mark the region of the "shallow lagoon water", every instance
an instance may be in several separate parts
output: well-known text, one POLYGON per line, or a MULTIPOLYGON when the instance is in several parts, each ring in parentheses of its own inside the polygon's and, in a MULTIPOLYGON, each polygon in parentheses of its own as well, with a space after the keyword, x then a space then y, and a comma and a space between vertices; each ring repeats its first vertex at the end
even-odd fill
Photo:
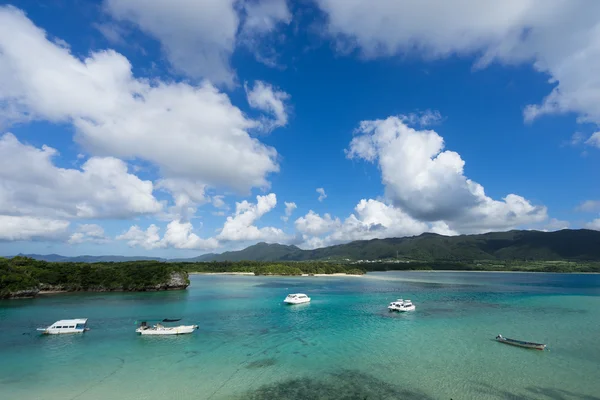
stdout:
POLYGON ((0 398, 5 399, 295 399, 507 399, 600 400, 600 275, 442 272, 375 272, 363 277, 274 277, 194 275, 187 291, 148 293, 101 293, 54 295, 36 299, 0 301, 0 398), (201 325, 194 334, 174 337, 140 337, 134 333, 136 319, 183 318, 182 322, 201 325), (34 328, 70 317, 88 317, 91 330, 83 335, 39 336, 34 328), (492 340, 498 333, 514 338, 547 343, 550 350, 543 352, 503 345, 492 340), (418 306, 413 314, 388 313, 386 306, 398 297, 409 298, 418 306), (282 299, 290 292, 305 292, 314 299, 309 305, 283 306, 282 299))

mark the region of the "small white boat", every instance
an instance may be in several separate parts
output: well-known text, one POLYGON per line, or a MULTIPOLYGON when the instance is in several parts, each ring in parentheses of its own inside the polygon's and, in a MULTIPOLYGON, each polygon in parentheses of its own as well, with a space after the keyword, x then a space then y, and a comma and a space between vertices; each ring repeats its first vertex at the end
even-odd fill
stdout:
POLYGON ((172 335, 189 334, 194 332, 194 330, 198 329, 198 325, 183 325, 171 327, 167 327, 159 323, 152 326, 148 326, 146 321, 142 321, 140 327, 136 328, 136 332, 142 335, 172 335))
POLYGON ((39 331, 43 334, 61 334, 82 333, 89 330, 87 327, 87 319, 70 319, 66 320, 60 320, 45 328, 37 328, 37 331, 39 331))
POLYGON ((399 299, 394 302, 390 303, 388 307, 389 310, 392 311, 404 312, 413 311, 416 309, 415 305, 409 300, 407 300, 399 299))
POLYGON ((295 293, 297 294, 290 294, 284 299, 284 303, 289 304, 300 304, 307 303, 311 301, 311 298, 309 297, 305 294, 299 293, 295 293))
POLYGON ((397 311, 399 307, 401 307, 404 301, 403 299, 397 299, 397 300, 390 303, 388 307, 388 310, 391 311, 397 311))

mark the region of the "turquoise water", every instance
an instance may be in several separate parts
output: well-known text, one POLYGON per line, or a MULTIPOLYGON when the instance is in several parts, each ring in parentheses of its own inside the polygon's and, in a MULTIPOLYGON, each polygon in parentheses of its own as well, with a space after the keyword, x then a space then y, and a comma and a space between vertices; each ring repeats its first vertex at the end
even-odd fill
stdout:
POLYGON ((195 275, 187 291, 148 293, 107 293, 55 295, 37 299, 0 301, 0 399, 215 399, 515 399, 592 400, 600 398, 600 275, 531 274, 515 273, 388 272, 368 274, 364 277, 307 277, 301 278, 195 275), (134 333, 136 319, 183 318, 182 322, 201 325, 194 334, 175 337, 140 337, 134 333), (83 335, 39 336, 34 328, 62 318, 88 317, 91 330, 83 335), (496 335, 547 343, 550 351, 527 350, 493 342, 496 335), (410 298, 418 308, 413 314, 388 313, 386 305, 398 297, 410 298), (309 305, 285 306, 281 302, 289 292, 305 292, 314 299, 309 305))

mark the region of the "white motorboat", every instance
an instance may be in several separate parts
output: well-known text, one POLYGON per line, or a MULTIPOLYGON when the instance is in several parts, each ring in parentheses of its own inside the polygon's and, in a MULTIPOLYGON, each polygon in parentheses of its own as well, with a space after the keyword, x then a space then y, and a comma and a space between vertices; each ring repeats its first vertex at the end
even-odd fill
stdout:
POLYGON ((198 329, 198 325, 184 325, 169 327, 163 325, 159 323, 148 327, 147 321, 142 321, 140 327, 136 328, 136 332, 142 335, 172 335, 189 334, 194 332, 194 330, 198 329))
POLYGON ((87 319, 70 319, 66 320, 60 320, 45 328, 37 328, 37 331, 39 331, 43 334, 61 334, 82 333, 89 330, 87 327, 87 319))
POLYGON ((413 311, 416 309, 415 305, 409 300, 408 300, 399 299, 394 302, 390 303, 388 307, 389 310, 392 311, 404 312, 413 311))
POLYGON ((401 307, 404 301, 403 299, 397 299, 397 300, 390 303, 388 307, 388 310, 391 311, 397 311, 399 307, 401 307))
POLYGON ((290 294, 284 299, 284 303, 289 304, 300 304, 307 303, 311 301, 311 298, 309 297, 305 294, 299 293, 295 293, 297 294, 290 294))

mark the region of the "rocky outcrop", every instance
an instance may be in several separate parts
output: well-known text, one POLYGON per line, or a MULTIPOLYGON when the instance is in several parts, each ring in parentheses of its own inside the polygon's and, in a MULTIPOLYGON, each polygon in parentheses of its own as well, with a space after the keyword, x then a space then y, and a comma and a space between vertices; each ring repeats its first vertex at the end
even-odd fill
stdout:
POLYGON ((190 283, 188 273, 183 271, 177 272, 178 271, 173 271, 170 276, 169 280, 163 284, 157 285, 156 290, 177 290, 186 289, 190 283))
POLYGON ((30 288, 17 291, 9 293, 4 296, 0 296, 0 298, 32 298, 38 295, 38 294, 40 290, 36 287, 32 287, 34 288, 30 288))

